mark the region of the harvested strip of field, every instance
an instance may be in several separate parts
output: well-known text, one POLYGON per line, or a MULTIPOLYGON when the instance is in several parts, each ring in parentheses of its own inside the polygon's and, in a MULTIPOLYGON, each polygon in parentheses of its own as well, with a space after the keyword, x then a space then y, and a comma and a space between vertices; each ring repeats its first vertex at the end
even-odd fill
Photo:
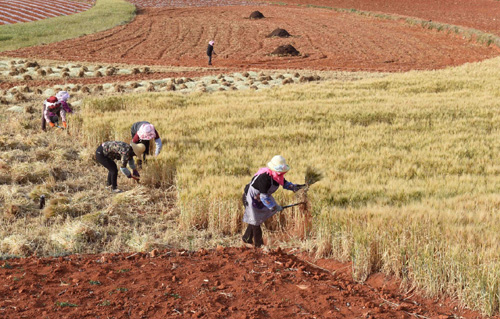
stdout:
POLYGON ((164 9, 142 9, 132 23, 99 33, 66 41, 62 45, 41 46, 6 52, 6 55, 21 57, 35 57, 44 59, 137 64, 188 66, 203 66, 207 65, 206 48, 209 39, 216 39, 214 66, 243 68, 258 67, 263 69, 308 68, 329 70, 370 71, 403 71, 419 69, 438 69, 486 59, 496 56, 499 52, 492 48, 444 33, 406 25, 402 23, 321 9, 276 6, 258 7, 239 6, 219 8, 215 7, 164 9), (295 57, 279 57, 270 55, 278 46, 292 44, 302 55, 295 57), (287 30, 294 37, 286 39, 265 37, 278 26, 287 30), (255 20, 247 19, 249 13, 257 9, 262 10, 267 19, 255 20), (218 23, 214 24, 210 22, 213 16, 218 16, 218 23))
POLYGON ((85 11, 91 8, 93 4, 79 2, 59 0, 52 1, 44 0, 10 0, 8 1, 4 0, 0 2, 0 25, 34 21, 63 15, 68 15, 85 11))

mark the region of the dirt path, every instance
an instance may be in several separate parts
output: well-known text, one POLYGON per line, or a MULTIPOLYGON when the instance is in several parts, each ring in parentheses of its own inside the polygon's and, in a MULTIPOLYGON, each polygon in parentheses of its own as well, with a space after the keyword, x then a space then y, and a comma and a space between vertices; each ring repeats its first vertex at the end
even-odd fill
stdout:
POLYGON ((0 317, 5 318, 245 318, 251 319, 269 318, 477 318, 478 314, 461 310, 448 301, 437 301, 425 300, 398 293, 396 282, 387 282, 377 275, 367 284, 354 283, 349 273, 350 265, 318 260, 321 269, 293 255, 277 250, 268 253, 250 248, 220 248, 212 251, 201 250, 194 253, 171 251, 155 251, 151 253, 75 256, 41 259, 33 258, 9 260, 1 263, 0 274, 0 317))
POLYGON ((65 41, 64 45, 32 47, 3 53, 7 56, 94 62, 151 65, 194 66, 199 67, 207 65, 206 47, 209 39, 216 39, 214 66, 231 68, 344 70, 351 71, 404 71, 420 69, 438 69, 491 58, 500 54, 495 49, 441 32, 409 26, 403 23, 366 17, 354 14, 340 13, 325 9, 277 6, 254 7, 250 6, 232 6, 226 7, 160 8, 143 9, 131 24, 96 34, 65 41), (280 45, 291 44, 302 54, 297 57, 281 57, 268 55, 280 45), (265 38, 277 27, 284 28, 291 34, 292 38, 265 38), (260 20, 246 19, 257 8, 267 17, 260 20))

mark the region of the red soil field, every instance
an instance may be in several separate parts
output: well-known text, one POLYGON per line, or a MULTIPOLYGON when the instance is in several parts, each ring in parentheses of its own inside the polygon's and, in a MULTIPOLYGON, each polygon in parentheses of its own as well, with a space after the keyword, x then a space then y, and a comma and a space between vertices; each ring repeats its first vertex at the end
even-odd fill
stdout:
POLYGON ((0 0, 0 25, 34 21, 64 15, 68 15, 84 11, 90 9, 94 1, 78 1, 56 0, 46 1, 48 0, 0 0))
POLYGON ((65 257, 40 259, 33 257, 21 260, 7 260, 0 269, 0 317, 5 318, 225 318, 247 319, 268 318, 423 318, 479 318, 478 314, 462 310, 447 300, 426 300, 415 296, 413 291, 402 296, 395 281, 386 281, 380 276, 374 276, 365 285, 354 282, 349 274, 350 265, 326 260, 317 260, 314 264, 300 257, 277 250, 268 253, 258 249, 220 247, 211 251, 202 250, 193 253, 174 251, 154 251, 150 253, 95 255, 76 255, 65 257))
POLYGON ((141 9, 133 23, 96 34, 65 41, 59 45, 33 47, 2 53, 9 56, 63 60, 155 65, 202 66, 207 65, 206 49, 207 43, 212 37, 216 41, 214 63, 215 67, 274 69, 278 68, 362 71, 401 71, 443 68, 486 59, 499 55, 498 51, 490 47, 441 32, 408 26, 404 23, 321 9, 279 6, 254 7, 250 6, 232 6, 226 7, 160 8, 141 9), (268 55, 282 44, 292 44, 302 55, 297 57, 279 57, 268 55), (285 39, 265 37, 277 27, 287 30, 293 37, 285 39), (267 18, 259 20, 246 19, 253 10, 260 10, 267 18))
POLYGON ((500 35, 500 2, 496 0, 468 0, 464 1, 454 0, 414 0, 410 1, 394 0, 280 0, 280 2, 306 5, 311 4, 331 7, 336 8, 351 8, 368 11, 377 12, 389 13, 429 20, 472 28, 493 34, 500 35))

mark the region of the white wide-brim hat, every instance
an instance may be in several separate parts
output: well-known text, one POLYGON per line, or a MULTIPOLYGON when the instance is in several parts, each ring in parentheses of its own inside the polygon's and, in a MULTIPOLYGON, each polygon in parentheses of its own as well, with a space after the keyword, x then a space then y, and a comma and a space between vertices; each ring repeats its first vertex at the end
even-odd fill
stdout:
POLYGON ((267 166, 272 170, 278 172, 286 172, 290 169, 289 165, 286 164, 286 162, 285 158, 280 155, 277 155, 273 157, 270 162, 267 163, 267 166))
POLYGON ((143 144, 141 143, 135 144, 137 143, 132 143, 130 144, 136 156, 139 157, 145 152, 146 148, 147 147, 143 144))

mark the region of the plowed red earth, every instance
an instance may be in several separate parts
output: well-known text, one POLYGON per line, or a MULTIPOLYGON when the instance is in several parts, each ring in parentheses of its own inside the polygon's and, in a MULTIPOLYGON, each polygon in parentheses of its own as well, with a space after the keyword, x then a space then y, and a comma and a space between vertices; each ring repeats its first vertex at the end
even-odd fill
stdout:
POLYGON ((375 276, 364 285, 353 282, 346 265, 320 260, 314 265, 296 256, 277 250, 266 253, 259 249, 220 247, 212 251, 201 250, 195 253, 169 251, 133 254, 93 255, 89 256, 77 255, 66 257, 37 259, 33 257, 21 260, 7 260, 0 270, 0 317, 5 318, 240 318, 445 318, 474 318, 480 315, 458 309, 447 301, 437 301, 423 300, 412 295, 401 295, 394 284, 375 276))
POLYGON ((496 0, 468 0, 464 1, 454 0, 414 0, 410 1, 394 0, 280 0, 280 2, 306 5, 311 4, 339 8, 355 9, 362 10, 395 14, 412 17, 471 28, 495 34, 500 36, 500 3, 496 0))
POLYGON ((271 69, 282 68, 302 68, 328 70, 401 71, 420 69, 437 69, 490 58, 500 54, 496 49, 444 33, 411 26, 398 22, 378 19, 324 9, 277 6, 254 7, 250 6, 233 6, 229 7, 153 8, 142 9, 135 20, 130 24, 99 33, 64 42, 59 45, 33 47, 5 53, 10 56, 62 60, 159 65, 192 66, 203 66, 207 65, 206 46, 209 39, 216 39, 214 66, 227 67, 271 69), (298 57, 286 57, 268 56, 277 46, 291 44, 302 54, 298 57), (265 37, 278 26, 288 31, 294 37, 285 39, 265 37), (258 20, 246 19, 253 10, 260 10, 267 18, 258 20))
POLYGON ((7 24, 12 24, 22 22, 28 22, 65 15, 73 14, 87 10, 91 8, 94 1, 93 0, 85 1, 86 3, 82 1, 52 0, 15 0, 17 1, 0 0, 0 25, 7 24))

